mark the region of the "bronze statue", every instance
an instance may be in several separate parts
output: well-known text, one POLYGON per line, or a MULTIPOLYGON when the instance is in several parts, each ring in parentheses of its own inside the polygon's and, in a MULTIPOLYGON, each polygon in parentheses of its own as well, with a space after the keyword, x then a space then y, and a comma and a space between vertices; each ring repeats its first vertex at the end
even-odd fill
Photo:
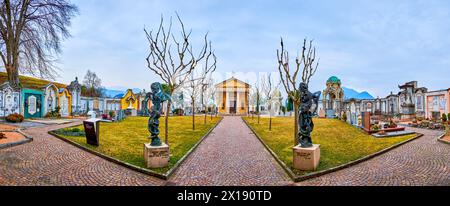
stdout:
POLYGON ((313 147, 312 139, 311 138, 311 134, 314 128, 314 124, 312 118, 317 112, 318 107, 318 103, 321 93, 320 91, 313 94, 308 90, 308 85, 305 83, 300 83, 300 91, 301 99, 299 107, 299 132, 298 136, 300 145, 303 148, 308 148, 313 147), (312 109, 313 104, 315 104, 315 108, 312 109))
POLYGON ((162 145, 161 140, 159 137, 159 118, 161 117, 162 109, 162 103, 166 101, 171 101, 171 96, 163 91, 160 83, 156 82, 151 85, 151 90, 152 92, 147 93, 144 102, 147 102, 146 103, 151 99, 153 105, 150 112, 149 112, 147 107, 145 107, 146 112, 144 113, 149 114, 150 117, 148 123, 148 129, 151 134, 152 135, 148 138, 152 140, 151 145, 152 146, 160 146, 162 145))

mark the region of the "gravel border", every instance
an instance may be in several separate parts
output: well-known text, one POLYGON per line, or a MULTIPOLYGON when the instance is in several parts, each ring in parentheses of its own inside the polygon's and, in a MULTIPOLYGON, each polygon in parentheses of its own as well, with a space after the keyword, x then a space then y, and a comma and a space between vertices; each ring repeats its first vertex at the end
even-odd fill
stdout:
MULTIPOLYGON (((85 151, 95 155, 99 157, 125 167, 132 170, 145 174, 158 178, 165 180, 168 180, 185 160, 190 156, 193 152, 210 134, 221 122, 223 119, 223 116, 195 145, 167 172, 163 174, 156 172, 152 170, 136 166, 115 158, 109 156, 99 152, 90 149, 84 146, 73 141, 67 139, 55 133, 58 130, 49 131, 48 133, 53 136, 61 140, 81 149, 85 151)), ((83 125, 81 124, 70 126, 73 127, 83 125)), ((63 129, 65 128, 60 128, 63 129)))
POLYGON ((374 158, 390 151, 412 141, 413 141, 425 135, 416 132, 417 136, 408 140, 399 143, 375 153, 369 155, 361 158, 339 166, 324 170, 310 173, 305 175, 297 175, 281 160, 278 157, 263 140, 249 124, 243 117, 242 119, 245 123, 264 146, 275 159, 282 167, 288 174, 294 182, 299 182, 318 177, 334 172, 345 169, 358 164, 374 158))

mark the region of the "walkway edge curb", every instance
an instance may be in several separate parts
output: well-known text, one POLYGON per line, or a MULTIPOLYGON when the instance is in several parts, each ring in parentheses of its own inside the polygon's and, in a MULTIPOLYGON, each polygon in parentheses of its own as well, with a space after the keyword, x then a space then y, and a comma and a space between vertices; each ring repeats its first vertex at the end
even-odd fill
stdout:
POLYGON ((25 138, 25 140, 23 140, 15 142, 3 144, 0 144, 0 149, 4 149, 17 146, 28 143, 33 141, 33 138, 30 136, 24 133, 23 133, 21 129, 18 129, 14 130, 6 130, 1 132, 16 132, 24 136, 25 138))
POLYGON ((438 141, 445 144, 449 144, 450 146, 450 142, 448 141, 443 140, 443 138, 447 135, 445 133, 443 134, 438 137, 438 141))
POLYGON ((269 152, 276 160, 288 174, 294 182, 301 182, 310 179, 318 177, 334 172, 348 168, 374 158, 381 155, 386 153, 403 145, 418 139, 425 135, 420 133, 416 133, 416 137, 410 139, 399 143, 375 153, 369 155, 361 158, 342 165, 325 170, 311 173, 304 175, 297 175, 282 161, 278 157, 263 140, 250 125, 243 117, 242 119, 245 123, 259 140, 269 152))
MULTIPOLYGON (((106 160, 122 166, 132 170, 164 180, 168 180, 178 168, 187 158, 209 135, 219 124, 223 119, 222 117, 195 145, 172 167, 169 171, 164 174, 158 173, 152 170, 136 166, 120 160, 90 149, 85 147, 84 146, 73 141, 67 139, 55 133, 56 130, 50 131, 47 133, 57 138, 78 148, 97 156, 106 160)), ((77 124, 68 127, 75 127, 83 124, 77 124)))

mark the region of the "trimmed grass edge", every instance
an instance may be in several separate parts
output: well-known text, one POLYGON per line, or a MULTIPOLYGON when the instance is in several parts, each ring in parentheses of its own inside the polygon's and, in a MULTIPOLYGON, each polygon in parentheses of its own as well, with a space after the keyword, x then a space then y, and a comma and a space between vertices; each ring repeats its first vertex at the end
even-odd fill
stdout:
POLYGON ((27 143, 34 141, 32 140, 34 139, 30 136, 22 132, 21 129, 18 129, 14 130, 6 130, 1 132, 16 132, 24 136, 25 138, 25 140, 23 140, 15 142, 8 143, 2 144, 0 144, 0 149, 4 149, 21 145, 27 143))
POLYGON ((337 166, 332 168, 304 175, 297 175, 281 160, 279 158, 270 148, 256 132, 244 118, 241 118, 250 129, 257 138, 264 146, 280 165, 288 174, 294 182, 301 182, 310 179, 318 177, 334 172, 345 169, 358 164, 374 158, 388 152, 405 144, 413 141, 425 135, 416 132, 417 136, 389 147, 377 152, 347 163, 342 165, 337 166))
MULTIPOLYGON (((117 164, 125 167, 132 170, 164 180, 168 180, 185 160, 191 155, 194 151, 210 134, 221 122, 224 119, 222 117, 194 146, 167 172, 163 174, 154 171, 150 169, 145 168, 136 166, 121 160, 117 159, 96 151, 90 149, 82 145, 70 140, 63 137, 55 133, 58 130, 49 131, 48 133, 53 136, 61 140, 81 149, 85 151, 95 155, 106 160, 117 164)), ((78 124, 77 125, 73 125, 70 127, 75 127, 83 124, 78 124)), ((63 129, 65 128, 60 128, 63 129)))

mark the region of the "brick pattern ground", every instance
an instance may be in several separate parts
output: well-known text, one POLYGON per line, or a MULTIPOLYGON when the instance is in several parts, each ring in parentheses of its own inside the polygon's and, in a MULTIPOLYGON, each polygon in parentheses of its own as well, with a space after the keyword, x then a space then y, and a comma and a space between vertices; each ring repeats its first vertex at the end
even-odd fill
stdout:
MULTIPOLYGON (((24 131, 34 138, 33 142, 11 148, 0 150, 0 185, 130 185, 165 185, 165 181, 133 171, 95 156, 47 134, 48 131, 70 126, 75 124, 32 127, 24 131)), ((170 180, 169 185, 284 185, 292 183, 286 174, 242 121, 239 117, 226 117, 223 121, 181 166, 170 180)), ((373 159, 343 170, 323 176, 295 184, 301 186, 310 185, 450 185, 450 145, 436 141, 441 132, 421 129, 408 129, 425 134, 425 136, 373 159)))
POLYGON ((175 173, 169 181, 178 185, 197 186, 201 185, 208 186, 212 185, 217 186, 238 186, 242 185, 249 186, 255 185, 259 186, 282 185, 286 185, 290 183, 290 179, 285 172, 246 125, 240 117, 225 117, 222 121, 188 158, 175 173))
POLYGON ((370 160, 346 169, 323 176, 296 184, 300 186, 311 185, 333 185, 344 186, 348 185, 369 186, 446 186, 450 185, 450 146, 437 141, 437 137, 443 132, 421 129, 409 128, 407 129, 424 134, 421 138, 413 141, 382 155, 370 160))
POLYGON ((48 131, 70 126, 78 123, 63 125, 57 125, 27 129, 23 131, 34 138, 33 142, 10 148, 0 150, 0 185, 49 186, 57 185, 66 186, 83 186, 88 185, 92 186, 101 185, 110 186, 133 185, 164 185, 165 181, 143 174, 128 169, 91 154, 62 141, 48 134, 48 131))

